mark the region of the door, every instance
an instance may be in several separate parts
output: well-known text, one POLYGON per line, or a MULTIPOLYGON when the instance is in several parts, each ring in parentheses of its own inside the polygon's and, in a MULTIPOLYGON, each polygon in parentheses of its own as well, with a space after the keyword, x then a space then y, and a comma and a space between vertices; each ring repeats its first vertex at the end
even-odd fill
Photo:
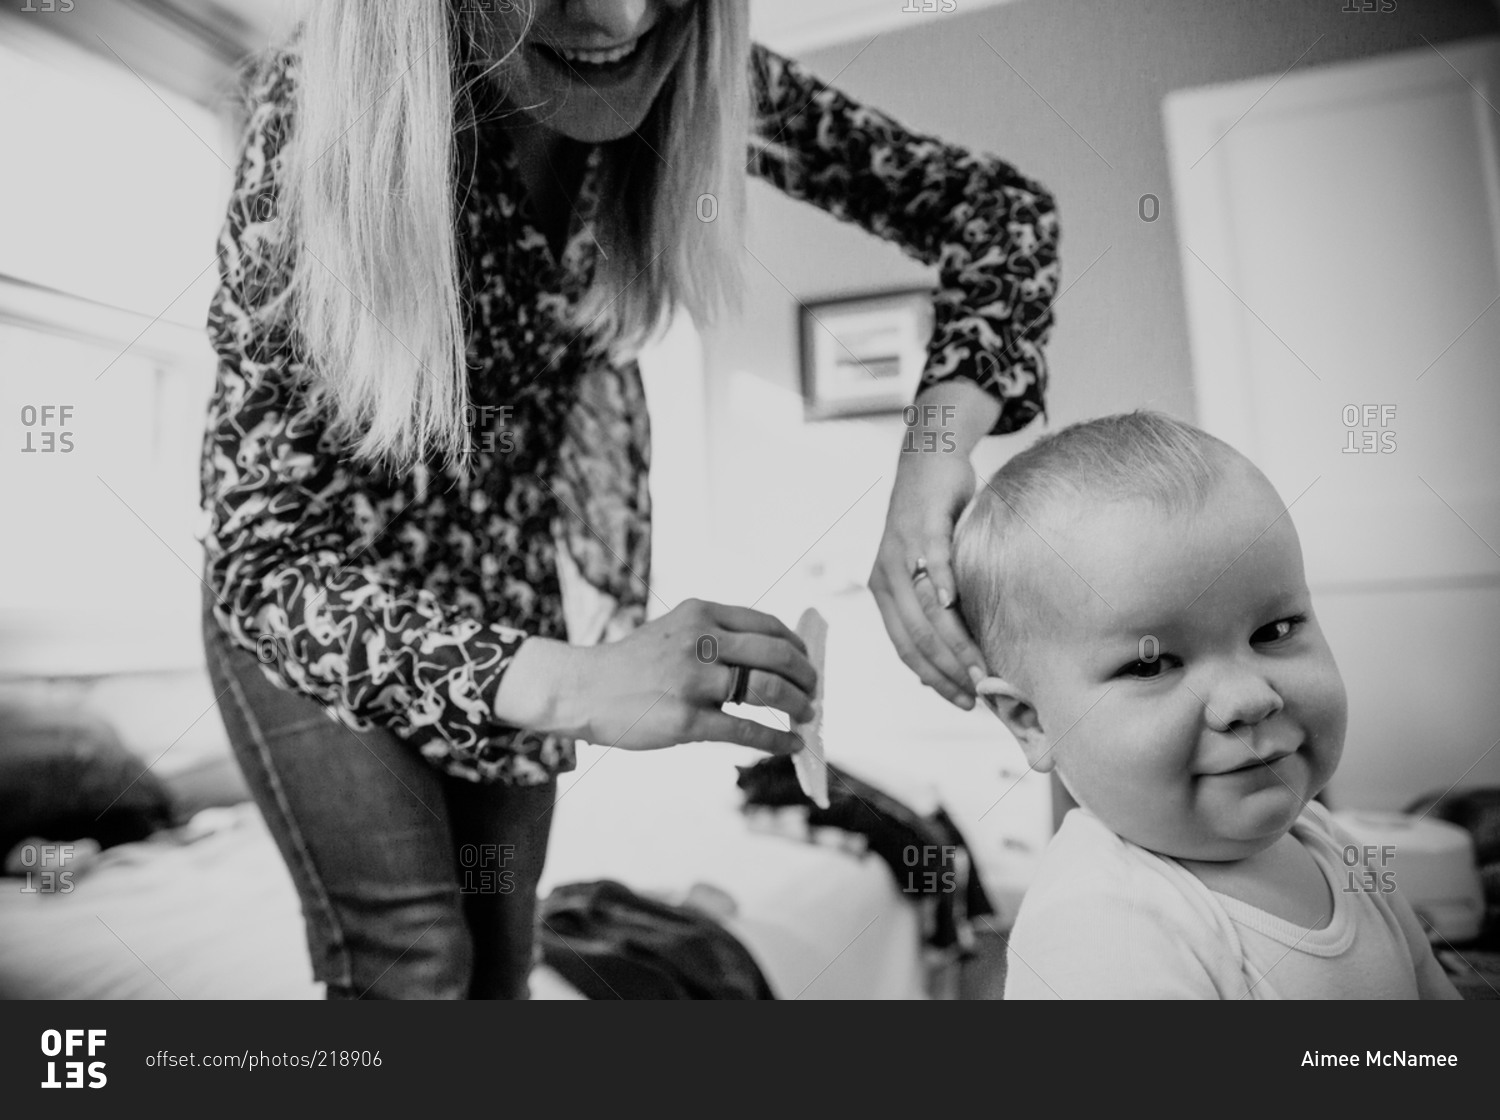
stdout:
POLYGON ((1500 781, 1500 437, 1500 142, 1500 41, 1485 38, 1170 95, 1164 107, 1200 423, 1254 459, 1278 488, 1301 535, 1314 602, 1348 685, 1351 717, 1343 762, 1330 790, 1335 806, 1400 808, 1419 794, 1500 781))

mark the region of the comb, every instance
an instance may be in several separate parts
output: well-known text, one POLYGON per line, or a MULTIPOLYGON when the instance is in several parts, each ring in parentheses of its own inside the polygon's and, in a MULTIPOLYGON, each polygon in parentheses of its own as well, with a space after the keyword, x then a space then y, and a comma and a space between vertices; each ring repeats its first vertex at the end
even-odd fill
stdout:
POLYGON ((800 618, 796 631, 806 644, 808 657, 818 675, 816 690, 811 699, 815 712, 808 722, 795 724, 793 731, 803 742, 803 748, 791 757, 801 790, 821 808, 829 809, 827 765, 821 736, 825 691, 825 677, 824 668, 828 627, 827 620, 814 608, 808 608, 800 618))

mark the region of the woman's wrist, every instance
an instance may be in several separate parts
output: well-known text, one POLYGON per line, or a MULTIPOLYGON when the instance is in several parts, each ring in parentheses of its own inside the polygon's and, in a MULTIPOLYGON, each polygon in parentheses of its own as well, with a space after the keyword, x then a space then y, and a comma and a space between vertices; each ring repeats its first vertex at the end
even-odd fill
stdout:
POLYGON ((588 650, 554 639, 530 637, 521 645, 503 674, 493 703, 493 716, 498 723, 544 733, 586 739, 588 727, 584 665, 588 650))
POLYGON ((904 413, 908 428, 903 437, 900 467, 916 467, 934 455, 968 458, 980 440, 991 431, 1000 414, 1000 403, 975 383, 961 378, 951 378, 921 391, 904 413))

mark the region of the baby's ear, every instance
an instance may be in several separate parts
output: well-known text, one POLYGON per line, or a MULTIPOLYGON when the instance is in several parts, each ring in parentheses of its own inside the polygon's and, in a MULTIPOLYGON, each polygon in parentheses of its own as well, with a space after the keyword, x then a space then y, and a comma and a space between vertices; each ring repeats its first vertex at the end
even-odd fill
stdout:
POLYGON ((977 682, 975 688, 980 698, 1008 728, 1020 744, 1032 769, 1043 772, 1052 769, 1053 763, 1048 740, 1035 707, 1019 687, 1002 678, 991 676, 977 682))

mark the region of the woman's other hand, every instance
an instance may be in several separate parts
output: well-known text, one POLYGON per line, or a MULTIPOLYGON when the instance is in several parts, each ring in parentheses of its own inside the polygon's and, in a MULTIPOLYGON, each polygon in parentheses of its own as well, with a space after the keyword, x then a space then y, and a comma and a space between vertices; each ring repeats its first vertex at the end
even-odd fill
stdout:
POLYGON ((887 631, 902 660, 928 685, 965 711, 975 707, 974 682, 988 673, 983 655, 970 636, 956 607, 955 582, 950 563, 952 533, 957 520, 975 491, 977 479, 968 455, 997 415, 999 407, 978 388, 967 383, 943 383, 925 392, 908 412, 909 422, 881 542, 869 582, 887 631), (928 576, 914 581, 913 571, 918 561, 924 562, 928 576))
POLYGON ((722 710, 735 687, 736 665, 749 667, 744 702, 780 710, 782 724, 810 720, 817 678, 801 638, 774 616, 752 609, 690 598, 660 618, 647 622, 617 641, 585 648, 535 638, 524 644, 502 682, 502 699, 518 667, 536 681, 550 680, 551 713, 529 725, 572 735, 596 744, 631 750, 652 750, 695 741, 727 741, 774 754, 794 754, 802 745, 794 732, 729 715, 722 710), (522 664, 529 650, 535 656, 532 664, 522 664), (552 668, 535 666, 553 658, 552 668))

